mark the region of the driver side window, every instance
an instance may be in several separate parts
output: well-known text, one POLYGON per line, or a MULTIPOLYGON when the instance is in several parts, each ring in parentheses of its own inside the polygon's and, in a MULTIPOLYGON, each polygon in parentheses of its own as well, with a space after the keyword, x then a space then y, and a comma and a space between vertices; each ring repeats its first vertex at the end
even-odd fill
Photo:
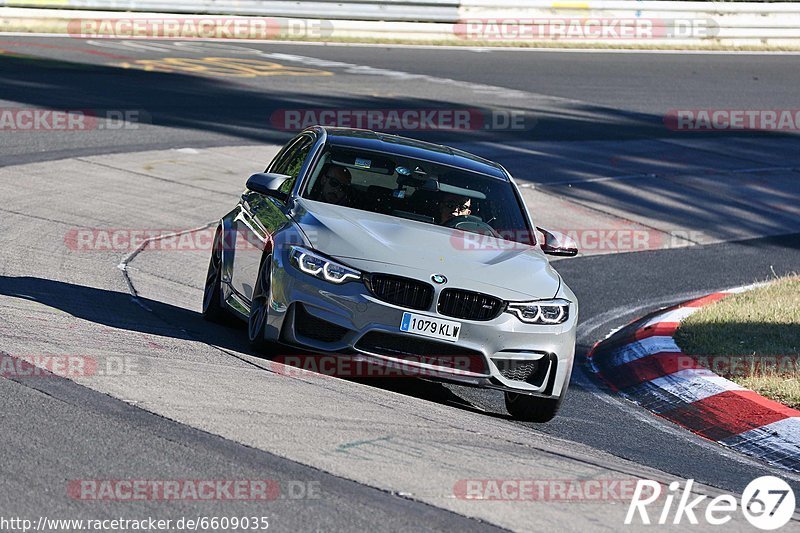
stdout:
POLYGON ((303 135, 280 156, 270 168, 270 172, 275 173, 289 175, 290 179, 286 180, 280 187, 280 191, 288 194, 291 192, 298 177, 303 164, 308 156, 314 143, 314 139, 311 136, 303 135))

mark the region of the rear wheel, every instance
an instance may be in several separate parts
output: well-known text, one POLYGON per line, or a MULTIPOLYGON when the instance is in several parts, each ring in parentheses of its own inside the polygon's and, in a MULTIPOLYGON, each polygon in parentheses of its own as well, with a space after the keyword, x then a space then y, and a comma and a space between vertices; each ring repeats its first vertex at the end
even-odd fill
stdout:
POLYGON ((222 259, 222 229, 221 227, 216 230, 205 283, 202 310, 202 315, 204 319, 219 323, 227 323, 228 315, 222 304, 221 287, 222 259))
POLYGON ((547 398, 542 398, 519 393, 505 392, 505 404, 509 413, 514 419, 522 421, 543 423, 551 420, 556 416, 564 397, 564 392, 560 397, 555 399, 547 398))
POLYGON ((264 334, 268 319, 269 311, 270 278, 271 256, 266 254, 262 260, 254 287, 253 296, 251 302, 248 320, 248 336, 252 347, 260 351, 269 351, 273 344, 265 339, 264 334))

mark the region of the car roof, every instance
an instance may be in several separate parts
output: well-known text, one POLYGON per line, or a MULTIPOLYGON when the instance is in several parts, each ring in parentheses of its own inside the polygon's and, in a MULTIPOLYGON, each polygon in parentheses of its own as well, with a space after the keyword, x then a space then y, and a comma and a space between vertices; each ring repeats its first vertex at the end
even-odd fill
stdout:
POLYGON ((390 134, 361 129, 345 128, 321 127, 327 134, 328 140, 331 144, 388 153, 401 156, 420 159, 484 174, 508 181, 508 176, 502 167, 498 164, 465 151, 442 145, 390 134))

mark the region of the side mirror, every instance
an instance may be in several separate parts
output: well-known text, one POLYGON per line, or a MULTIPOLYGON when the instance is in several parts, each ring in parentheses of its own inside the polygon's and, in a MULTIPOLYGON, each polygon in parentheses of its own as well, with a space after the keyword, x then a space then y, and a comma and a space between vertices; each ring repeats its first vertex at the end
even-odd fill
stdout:
POLYGON ((288 194, 279 189, 287 180, 291 179, 291 176, 273 173, 258 173, 250 176, 246 184, 247 189, 261 194, 275 198, 285 203, 288 199, 288 194))
POLYGON ((544 238, 540 246, 542 250, 545 254, 557 256, 574 256, 578 254, 578 250, 577 243, 569 236, 556 232, 552 232, 540 227, 535 228, 541 232, 544 238))

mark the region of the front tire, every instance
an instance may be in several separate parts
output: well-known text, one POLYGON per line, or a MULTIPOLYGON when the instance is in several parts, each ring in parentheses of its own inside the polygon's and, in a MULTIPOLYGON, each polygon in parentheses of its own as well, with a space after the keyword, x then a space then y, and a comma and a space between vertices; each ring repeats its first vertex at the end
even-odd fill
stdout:
POLYGON ((543 398, 522 394, 509 392, 505 392, 505 402, 506 408, 511 416, 515 419, 521 421, 543 423, 552 420, 557 414, 565 395, 563 393, 558 399, 543 398))
POLYGON ((264 333, 268 322, 269 311, 271 255, 265 255, 262 260, 254 287, 248 320, 248 336, 251 346, 255 349, 262 352, 268 352, 273 348, 273 344, 265 339, 264 333))
POLYGON ((227 323, 229 316, 222 304, 221 278, 222 270, 222 229, 220 226, 215 233, 204 289, 204 293, 202 307, 202 315, 204 319, 218 323, 227 323))

